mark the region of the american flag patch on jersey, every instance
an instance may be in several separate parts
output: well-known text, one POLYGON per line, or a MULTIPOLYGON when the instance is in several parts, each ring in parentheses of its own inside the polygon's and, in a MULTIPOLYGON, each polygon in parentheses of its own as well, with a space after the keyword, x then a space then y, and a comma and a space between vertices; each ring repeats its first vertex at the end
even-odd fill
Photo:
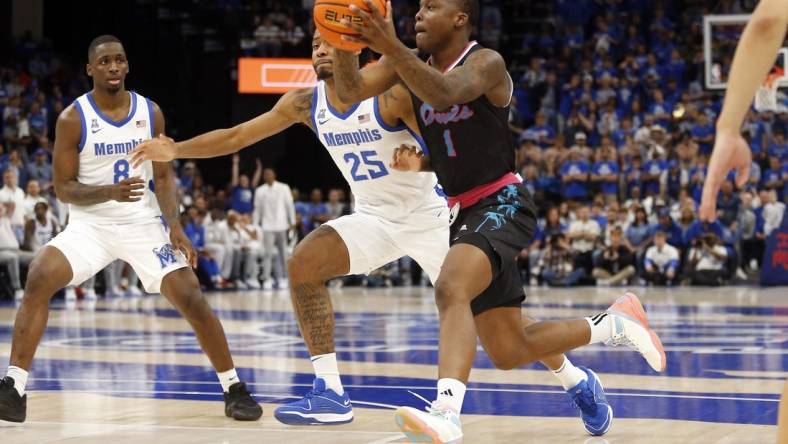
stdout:
POLYGON ((370 114, 363 114, 358 117, 358 120, 360 124, 367 123, 370 121, 370 114))
POLYGON ((142 120, 139 120, 135 122, 136 124, 136 128, 146 128, 147 124, 146 121, 142 120))

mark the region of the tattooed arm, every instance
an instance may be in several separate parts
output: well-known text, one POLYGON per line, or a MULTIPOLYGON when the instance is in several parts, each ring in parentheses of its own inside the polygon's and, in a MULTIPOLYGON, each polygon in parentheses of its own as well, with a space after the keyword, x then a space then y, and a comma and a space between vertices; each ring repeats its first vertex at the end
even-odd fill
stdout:
POLYGON ((53 182, 57 198, 65 203, 80 205, 92 205, 114 200, 121 202, 131 202, 141 199, 144 183, 137 177, 130 178, 113 185, 92 186, 80 183, 77 179, 79 171, 79 145, 82 137, 80 115, 74 104, 70 105, 59 116, 56 125, 53 168, 53 182))
POLYGON ((444 74, 423 62, 407 48, 403 47, 390 55, 392 64, 400 78, 415 95, 438 110, 444 110, 454 105, 466 103, 485 95, 497 106, 506 106, 510 99, 511 89, 505 62, 500 54, 487 48, 471 54, 465 63, 444 74))
POLYGON ((312 127, 311 112, 314 88, 304 88, 291 91, 285 94, 271 110, 253 119, 231 128, 212 131, 181 142, 176 143, 169 138, 161 137, 146 141, 136 147, 132 154, 132 164, 136 166, 147 160, 164 162, 179 158, 205 158, 216 157, 237 152, 241 149, 280 132, 296 123, 301 123, 312 127))
POLYGON ((397 73, 386 57, 381 58, 378 62, 359 70, 358 56, 350 52, 337 49, 333 51, 333 77, 337 95, 343 103, 358 103, 371 97, 381 95, 400 81, 397 73))

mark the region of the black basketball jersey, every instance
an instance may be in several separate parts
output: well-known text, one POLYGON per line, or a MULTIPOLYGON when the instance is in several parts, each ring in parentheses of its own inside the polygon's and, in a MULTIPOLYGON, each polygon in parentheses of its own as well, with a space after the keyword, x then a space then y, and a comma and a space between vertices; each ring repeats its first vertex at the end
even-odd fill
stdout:
MULTIPOLYGON (((455 105, 446 110, 438 111, 411 93, 419 127, 427 148, 431 166, 446 194, 450 196, 457 196, 476 187, 492 182, 515 170, 515 147, 508 127, 509 107, 498 107, 491 103, 485 95, 465 104, 455 105)), ((464 53, 456 63, 448 69, 463 64, 473 52, 480 50, 482 46, 475 42, 470 42, 464 53)))

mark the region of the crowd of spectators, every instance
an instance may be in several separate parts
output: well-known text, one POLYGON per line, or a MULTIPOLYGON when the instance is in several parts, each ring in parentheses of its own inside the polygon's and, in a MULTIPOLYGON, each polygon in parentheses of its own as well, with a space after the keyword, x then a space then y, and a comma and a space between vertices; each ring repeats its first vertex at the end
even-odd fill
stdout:
MULTIPOLYGON (((652 1, 580 0, 571 2, 555 0, 551 22, 524 31, 521 39, 505 28, 522 10, 503 10, 498 2, 483 0, 477 35, 482 44, 515 55, 510 70, 516 85, 509 124, 516 147, 517 168, 541 211, 533 245, 520 253, 524 283, 562 286, 589 284, 714 285, 751 278, 760 267, 766 237, 781 223, 788 194, 788 102, 782 93, 778 111, 748 114, 744 131, 754 154, 750 181, 740 190, 728 176, 719 198, 719 220, 711 224, 697 220, 697 209, 714 137, 714 123, 721 109, 721 95, 704 91, 700 38, 702 14, 713 11, 688 1, 683 9, 652 1)), ((275 171, 258 163, 245 172, 237 157, 215 161, 228 164, 233 173, 230 184, 206 184, 194 161, 177 164, 185 229, 200 253, 199 270, 202 283, 208 288, 286 288, 286 258, 297 241, 324 222, 352 212, 352 197, 345 189, 311 190, 307 195, 278 181, 275 171)), ((65 207, 55 198, 52 187, 52 141, 56 117, 75 97, 90 88, 85 76, 68 71, 57 55, 29 39, 18 43, 19 62, 0 68, 0 173, 3 177, 0 201, 0 263, 5 264, 8 290, 20 290, 25 268, 36 249, 67 223, 65 207)), ((251 56, 303 56, 309 54, 307 32, 312 2, 268 1, 253 3, 249 32, 240 42, 241 51, 251 56)), ((418 266, 406 257, 367 276, 335 281, 337 285, 357 283, 373 286, 427 283, 418 266)), ((409 2, 394 1, 397 34, 409 45, 415 46, 414 17, 417 7, 409 2)), ((121 263, 105 276, 109 293, 136 292, 136 276, 121 263)))
POLYGON ((524 274, 531 281, 563 286, 595 283, 607 286, 628 283, 716 285, 743 278, 759 268, 766 236, 782 221, 788 189, 788 100, 781 94, 777 111, 749 114, 744 130, 754 155, 750 180, 743 189, 735 189, 732 175, 728 176, 719 197, 719 219, 712 224, 696 220, 708 159, 714 143, 714 124, 722 106, 720 95, 704 92, 701 38, 702 14, 712 12, 704 7, 669 8, 668 4, 656 3, 652 11, 638 7, 639 3, 558 1, 554 32, 528 32, 523 41, 531 62, 513 76, 518 85, 509 124, 518 141, 518 167, 543 214, 534 244, 522 253, 524 274))

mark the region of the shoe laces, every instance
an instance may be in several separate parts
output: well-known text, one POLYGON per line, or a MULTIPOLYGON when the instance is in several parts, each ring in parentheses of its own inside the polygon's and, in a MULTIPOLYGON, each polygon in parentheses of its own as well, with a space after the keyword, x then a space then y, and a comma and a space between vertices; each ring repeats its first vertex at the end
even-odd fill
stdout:
POLYGON ((432 401, 431 402, 422 396, 412 391, 408 390, 408 392, 422 401, 426 404, 425 411, 432 416, 440 417, 445 420, 449 420, 449 416, 454 412, 450 407, 443 402, 438 400, 432 401))
MULTIPOLYGON (((626 333, 625 329, 622 329, 621 331, 611 336, 611 338, 605 341, 605 344, 609 346, 618 346, 625 345, 642 354, 639 346, 634 342, 631 339, 626 333)), ((613 324, 612 328, 615 328, 615 321, 611 319, 611 323, 613 324)))
POLYGON ((570 403, 575 409, 578 409, 587 414, 596 415, 596 399, 594 393, 588 388, 579 391, 581 392, 575 395, 570 403))

